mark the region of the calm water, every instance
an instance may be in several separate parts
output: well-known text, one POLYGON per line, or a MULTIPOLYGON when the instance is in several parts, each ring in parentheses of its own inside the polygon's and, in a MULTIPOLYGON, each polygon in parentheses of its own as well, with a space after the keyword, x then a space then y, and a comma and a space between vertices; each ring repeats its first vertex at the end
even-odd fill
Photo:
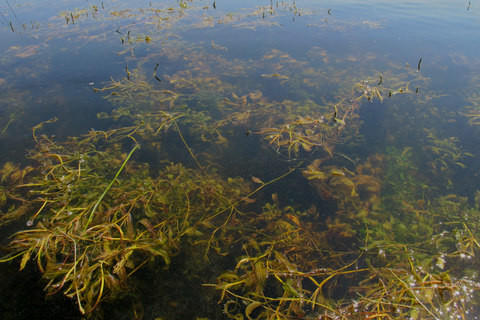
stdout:
POLYGON ((479 146, 480 110, 480 4, 475 1, 195 1, 0 1, 0 125, 1 207, 0 232, 5 263, 0 264, 2 282, 0 312, 7 319, 81 319, 83 310, 88 318, 189 319, 363 319, 367 318, 436 319, 477 319, 479 298, 480 180, 479 146), (181 166, 192 171, 183 181, 181 166), (78 142, 99 132, 87 145, 78 142), (53 270, 64 268, 71 271, 56 275, 53 270), (45 231, 45 238, 36 238, 37 230, 45 231), (126 212, 122 219, 111 212, 126 212))

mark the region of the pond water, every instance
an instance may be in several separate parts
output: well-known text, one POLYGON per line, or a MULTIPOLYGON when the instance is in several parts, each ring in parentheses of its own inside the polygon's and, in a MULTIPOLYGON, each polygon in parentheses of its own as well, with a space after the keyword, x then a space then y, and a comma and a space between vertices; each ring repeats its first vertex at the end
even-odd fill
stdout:
POLYGON ((8 319, 477 319, 480 283, 480 147, 480 5, 475 1, 230 1, 134 1, 111 0, 100 1, 0 0, 0 214, 1 264, 0 314, 8 319))

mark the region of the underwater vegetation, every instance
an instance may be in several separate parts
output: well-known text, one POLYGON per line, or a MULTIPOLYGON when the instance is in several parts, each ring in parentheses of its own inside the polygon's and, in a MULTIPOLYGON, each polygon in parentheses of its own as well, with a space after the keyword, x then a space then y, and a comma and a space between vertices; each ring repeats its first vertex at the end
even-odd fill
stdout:
POLYGON ((43 135, 36 137, 37 147, 30 156, 37 166, 21 169, 8 162, 2 169, 2 181, 14 185, 3 190, 3 205, 10 198, 9 212, 2 216, 2 224, 15 219, 26 219, 26 225, 31 228, 15 233, 9 247, 16 253, 4 262, 21 256, 20 271, 30 261, 36 264, 47 283, 45 289, 48 295, 60 292, 76 300, 81 313, 91 313, 103 300, 109 300, 128 293, 132 275, 139 269, 157 257, 162 261, 163 268, 167 268, 173 256, 180 250, 184 238, 190 238, 193 243, 204 233, 214 233, 219 225, 226 224, 236 212, 236 207, 248 186, 242 179, 222 180, 214 174, 209 175, 186 168, 179 164, 162 163, 160 172, 154 174, 146 164, 138 164, 132 159, 139 148, 132 136, 139 127, 103 132, 92 131, 85 137, 73 138, 63 143, 57 143, 43 135), (123 152, 122 145, 130 142, 132 148, 128 154, 123 152), (29 180, 27 175, 35 173, 29 180))
MULTIPOLYGON (((478 191, 472 206, 466 199, 452 194, 434 197, 422 182, 417 168, 412 164, 412 148, 390 149, 384 154, 373 154, 351 170, 333 165, 329 155, 308 165, 301 173, 317 191, 323 202, 335 202, 336 211, 326 219, 313 203, 305 212, 290 206, 282 206, 276 193, 261 207, 255 204, 256 197, 264 188, 277 183, 294 172, 295 168, 267 183, 254 176, 249 182, 241 178, 226 178, 205 167, 190 168, 162 160, 154 166, 142 161, 140 143, 148 144, 147 136, 179 129, 173 117, 156 117, 154 131, 150 127, 153 122, 107 131, 92 131, 81 137, 72 137, 63 142, 57 142, 41 133, 43 127, 54 123, 55 118, 34 128, 35 149, 31 151, 32 166, 22 168, 8 162, 1 168, 3 225, 23 220, 28 229, 16 232, 8 246, 10 253, 1 262, 17 260, 21 271, 28 263, 35 264, 42 274, 47 295, 62 293, 76 302, 80 312, 95 317, 100 317, 102 305, 127 297, 138 299, 136 275, 146 269, 156 273, 166 272, 178 256, 184 259, 187 252, 197 252, 189 257, 188 277, 206 277, 201 272, 213 261, 235 261, 228 270, 213 268, 217 273, 215 283, 203 282, 204 286, 217 290, 222 313, 231 319, 298 318, 327 319, 386 318, 441 319, 446 313, 462 319, 475 311, 477 294, 480 284, 475 280, 478 275, 478 218, 480 207, 478 191)), ((184 270, 170 270, 179 277, 185 277, 184 270)))
MULTIPOLYGON (((96 98, 104 98, 109 107, 96 112, 98 127, 77 135, 60 132, 59 126, 68 124, 62 115, 37 122, 28 130, 31 143, 23 161, 3 160, 0 166, 0 230, 3 235, 0 262, 37 271, 46 296, 62 295, 74 303, 81 318, 188 319, 470 319, 479 311, 480 190, 475 184, 465 193, 458 192, 460 174, 469 174, 469 164, 478 154, 464 146, 462 139, 440 129, 437 125, 478 124, 479 115, 474 94, 461 114, 437 104, 443 96, 430 87, 432 81, 422 73, 429 60, 421 58, 411 67, 392 62, 377 64, 371 54, 342 55, 313 44, 303 55, 288 48, 266 47, 246 57, 239 56, 225 38, 215 37, 219 27, 249 32, 279 28, 284 21, 315 14, 287 0, 234 13, 223 12, 215 1, 211 5, 195 1, 177 1, 173 7, 130 9, 95 3, 87 8, 63 11, 51 20, 53 25, 60 23, 67 30, 56 39, 76 34, 84 22, 94 24, 86 42, 116 41, 116 55, 121 65, 108 81, 88 84, 96 98), (189 30, 211 29, 211 39, 190 40, 189 30), (383 133, 370 140, 370 125, 383 133), (106 38, 105 25, 115 37, 106 38), (365 65, 352 64, 364 59, 365 65)), ((27 112, 19 107, 27 94, 12 93, 1 102, 9 106, 0 115, 0 142, 21 130, 21 119, 27 112)), ((341 23, 330 8, 324 11, 334 30, 357 28, 358 24, 341 23)), ((9 48, 23 59, 37 54, 27 48, 9 48)), ((382 28, 382 24, 366 20, 365 28, 382 28)), ((53 37, 54 31, 47 28, 43 37, 53 37)), ((46 39, 35 50, 47 50, 46 39)), ((327 23, 308 26, 326 30, 327 23)), ((13 82, 11 74, 0 86, 13 82)))
MULTIPOLYGON (((327 319, 386 318, 440 319, 447 313, 461 319, 476 311, 478 230, 479 203, 453 194, 439 195, 436 188, 429 185, 429 176, 437 176, 440 169, 447 182, 454 173, 450 166, 464 167, 461 160, 472 155, 461 150, 456 139, 440 139, 428 130, 419 130, 430 143, 423 149, 391 147, 356 161, 334 149, 340 141, 344 144, 348 129, 359 125, 358 113, 363 103, 382 97, 380 89, 365 91, 361 84, 352 88, 351 97, 319 108, 312 102, 302 105, 306 110, 319 109, 315 117, 303 116, 293 101, 282 101, 284 108, 276 113, 271 105, 280 105, 257 91, 241 97, 234 93, 214 104, 200 87, 204 84, 203 78, 188 81, 197 85, 182 93, 177 81, 170 81, 171 90, 157 90, 133 69, 128 76, 99 90, 111 93, 106 97, 119 106, 110 113, 99 114, 99 118, 110 121, 114 128, 104 131, 92 130, 85 135, 60 141, 41 132, 47 127, 55 125, 57 119, 47 120, 32 129, 35 146, 29 153, 31 165, 23 167, 7 162, 0 171, 2 184, 2 226, 21 220, 28 227, 13 234, 2 262, 17 260, 21 270, 28 264, 35 264, 42 275, 47 295, 61 293, 75 301, 80 312, 91 317, 102 317, 102 305, 125 299, 135 300, 134 317, 142 318, 142 295, 139 291, 144 273, 167 273, 179 278, 199 279, 221 306, 207 317, 223 314, 232 319, 298 318, 327 319), (289 162, 275 178, 265 182, 262 177, 225 177, 220 166, 197 150, 201 143, 225 147, 233 137, 229 127, 246 125, 264 149, 291 158, 311 153, 321 157, 306 164, 301 161, 289 162), (300 173, 318 194, 318 199, 306 209, 284 204, 277 193, 264 193, 296 172, 300 173), (191 167, 166 160, 172 138, 179 141, 191 167), (213 118, 225 108, 251 110, 245 118, 234 112, 224 119, 213 118), (423 172, 413 156, 415 152, 426 152, 426 166, 434 170, 423 172), (184 106, 193 100, 200 101, 195 111, 190 113, 184 106), (170 269, 173 261, 179 265, 190 264, 186 270, 170 269), (332 204, 327 212, 322 212, 321 203, 332 204), (205 274, 212 261, 222 262, 205 274), (203 106, 202 99, 210 100, 209 108, 203 106)), ((176 317, 163 308, 157 316, 176 317)))

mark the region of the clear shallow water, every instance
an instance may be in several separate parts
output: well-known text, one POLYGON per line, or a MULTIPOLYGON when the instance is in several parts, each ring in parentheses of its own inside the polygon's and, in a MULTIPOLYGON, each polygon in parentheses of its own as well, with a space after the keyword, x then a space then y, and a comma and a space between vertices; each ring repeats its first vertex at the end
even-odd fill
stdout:
POLYGON ((13 273, 23 259, 17 258, 0 265, 11 276, 1 295, 7 298, 13 289, 16 303, 6 298, 1 311, 9 318, 43 318, 50 305, 56 305, 57 318, 81 317, 81 310, 89 317, 162 318, 309 318, 316 319, 382 317, 378 309, 394 318, 475 319, 478 301, 478 246, 480 212, 478 147, 479 89, 479 10, 476 2, 451 1, 399 2, 362 1, 330 2, 187 1, 183 2, 127 1, 4 2, 0 4, 0 131, 2 199, 1 233, 5 260, 17 253, 24 256, 25 270, 13 273), (36 308, 26 309, 23 303, 33 285, 36 308), (10 244, 12 233, 27 230, 25 237, 10 244), (33 246, 46 239, 53 241, 46 246, 33 246), (78 249, 84 260, 71 256, 78 249), (50 297, 44 303, 42 287, 50 297), (52 236, 39 237, 36 229, 52 236), (52 272, 56 268, 71 272, 52 272))

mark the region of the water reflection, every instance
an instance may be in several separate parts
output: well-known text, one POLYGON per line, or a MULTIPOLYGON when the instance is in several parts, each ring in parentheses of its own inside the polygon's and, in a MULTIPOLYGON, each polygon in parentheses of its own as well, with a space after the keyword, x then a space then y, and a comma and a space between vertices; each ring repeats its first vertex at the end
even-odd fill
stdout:
MULTIPOLYGON (((477 30, 478 12, 472 3, 386 2, 298 3, 292 1, 238 2, 171 1, 166 3, 110 1, 44 2, 27 3, 7 1, 2 7, 0 99, 1 197, 2 268, 20 265, 17 282, 25 273, 41 282, 47 296, 65 296, 81 317, 171 318, 296 319, 410 318, 415 319, 474 318, 478 302, 479 196, 477 152, 478 84, 477 30)), ((2 314, 15 319, 19 311, 2 306, 2 314)), ((30 295, 21 284, 15 294, 25 299, 30 295)))

